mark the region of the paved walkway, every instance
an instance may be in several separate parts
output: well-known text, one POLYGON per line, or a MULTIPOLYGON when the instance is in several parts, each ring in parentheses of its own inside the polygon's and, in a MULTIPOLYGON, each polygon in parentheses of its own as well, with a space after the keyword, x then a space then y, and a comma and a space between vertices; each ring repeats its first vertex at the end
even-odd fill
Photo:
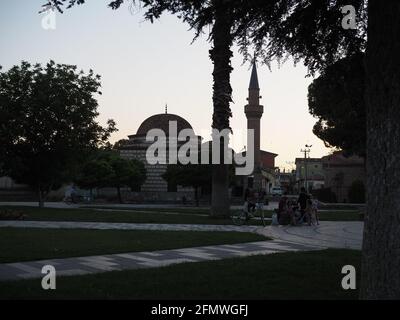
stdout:
POLYGON ((262 227, 252 226, 219 225, 193 224, 160 224, 138 223, 119 223, 97 222, 82 222, 50 221, 13 221, 9 220, 7 221, 0 221, 0 227, 38 228, 63 229, 94 229, 109 230, 107 229, 116 230, 153 230, 176 231, 224 231, 247 232, 261 232, 262 227))
POLYGON ((322 221, 319 226, 312 226, 310 227, 305 225, 296 227, 290 226, 269 226, 258 232, 263 235, 290 243, 302 244, 315 246, 319 246, 322 248, 343 248, 360 250, 362 246, 363 230, 363 222, 357 221, 348 221, 344 222, 338 221, 322 221))
POLYGON ((6 281, 36 278, 40 278, 44 276, 41 272, 44 265, 51 265, 55 267, 57 276, 62 276, 79 275, 113 271, 128 270, 146 268, 153 268, 188 262, 196 262, 248 256, 281 252, 289 252, 309 250, 319 250, 319 247, 291 244, 278 240, 274 241, 265 241, 246 243, 231 245, 220 245, 157 251, 149 252, 138 252, 118 254, 95 256, 45 260, 4 264, 0 264, 0 281, 6 281))

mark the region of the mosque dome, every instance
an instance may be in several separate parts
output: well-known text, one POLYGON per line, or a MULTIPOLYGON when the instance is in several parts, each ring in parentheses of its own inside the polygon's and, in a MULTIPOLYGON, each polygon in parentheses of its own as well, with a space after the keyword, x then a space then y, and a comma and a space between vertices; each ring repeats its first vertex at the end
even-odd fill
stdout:
POLYGON ((169 129, 169 121, 176 121, 177 125, 177 129, 178 135, 181 130, 186 129, 193 129, 189 122, 183 118, 177 115, 173 114, 165 113, 161 113, 163 114, 158 114, 151 116, 143 121, 139 127, 137 131, 136 136, 146 136, 149 130, 154 129, 159 129, 163 130, 168 137, 169 129))

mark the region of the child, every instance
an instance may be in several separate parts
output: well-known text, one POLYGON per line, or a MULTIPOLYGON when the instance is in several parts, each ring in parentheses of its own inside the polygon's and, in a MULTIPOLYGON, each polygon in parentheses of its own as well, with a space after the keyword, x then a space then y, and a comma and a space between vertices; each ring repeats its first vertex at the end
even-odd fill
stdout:
POLYGON ((311 198, 312 204, 312 215, 311 217, 314 224, 316 222, 317 225, 319 225, 318 208, 318 200, 312 200, 311 198))
POLYGON ((306 214, 306 218, 309 226, 317 224, 318 225, 319 225, 318 212, 317 207, 317 203, 310 198, 310 199, 307 200, 306 214))

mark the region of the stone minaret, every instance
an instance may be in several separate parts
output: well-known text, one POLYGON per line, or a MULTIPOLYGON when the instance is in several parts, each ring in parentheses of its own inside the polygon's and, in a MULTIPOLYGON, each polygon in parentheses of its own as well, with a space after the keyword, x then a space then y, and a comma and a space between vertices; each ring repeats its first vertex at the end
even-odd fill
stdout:
POLYGON ((245 107, 245 112, 247 119, 247 129, 254 129, 254 170, 253 174, 254 178, 253 183, 253 188, 258 189, 262 187, 262 180, 260 164, 261 163, 260 142, 260 120, 262 116, 263 112, 263 106, 259 104, 260 96, 260 92, 258 80, 257 71, 256 65, 254 60, 253 64, 249 87, 248 103, 245 107))

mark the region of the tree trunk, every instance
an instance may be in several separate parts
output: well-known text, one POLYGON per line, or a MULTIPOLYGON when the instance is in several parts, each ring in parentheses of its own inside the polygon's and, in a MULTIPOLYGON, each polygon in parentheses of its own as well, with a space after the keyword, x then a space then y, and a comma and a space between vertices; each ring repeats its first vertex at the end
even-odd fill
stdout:
POLYGON ((399 39, 400 29, 400 1, 386 1, 370 0, 368 4, 368 41, 366 59, 366 68, 367 140, 367 212, 365 221, 360 295, 361 299, 400 299, 400 167, 399 155, 400 151, 400 43, 399 39))
POLYGON ((38 192, 38 204, 39 208, 44 208, 44 198, 42 190, 39 189, 38 192))
POLYGON ((44 193, 42 189, 41 184, 39 183, 37 188, 38 198, 38 204, 39 208, 43 208, 44 206, 44 193))
POLYGON ((124 203, 123 202, 122 198, 121 189, 120 187, 117 187, 118 199, 120 204, 124 203))
POLYGON ((195 187, 195 201, 196 207, 199 207, 199 200, 198 191, 198 187, 195 187))
MULTIPOLYGON (((229 119, 231 116, 230 104, 231 100, 232 89, 230 85, 230 74, 232 70, 231 63, 232 51, 230 50, 232 43, 231 27, 232 23, 229 12, 221 5, 225 0, 214 0, 215 9, 215 22, 212 29, 213 48, 209 51, 211 59, 214 65, 213 76, 213 115, 212 128, 219 130, 229 129, 229 119)), ((221 152, 220 164, 212 165, 212 193, 211 216, 229 216, 229 209, 230 205, 229 192, 228 165, 224 163, 224 154, 221 152)))

